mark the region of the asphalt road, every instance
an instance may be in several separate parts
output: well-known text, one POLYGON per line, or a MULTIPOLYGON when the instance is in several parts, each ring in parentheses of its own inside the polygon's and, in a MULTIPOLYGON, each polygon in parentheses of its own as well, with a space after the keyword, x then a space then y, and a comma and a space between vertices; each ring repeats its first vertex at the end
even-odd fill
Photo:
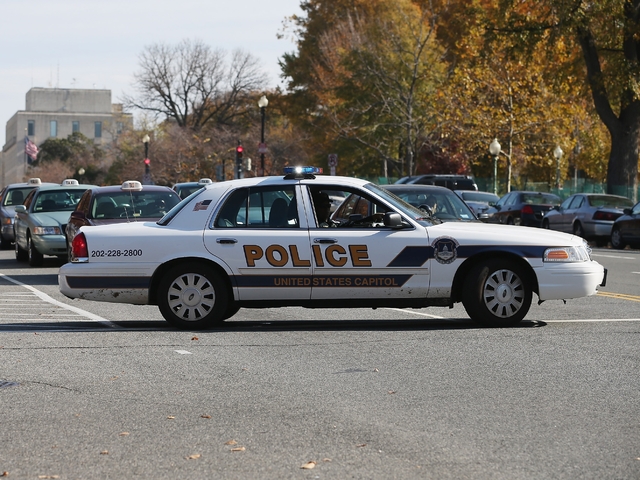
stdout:
POLYGON ((221 328, 204 332, 182 332, 167 327, 156 307, 116 305, 65 299, 57 290, 57 260, 47 258, 42 269, 16 263, 12 251, 0 251, 0 473, 15 479, 191 478, 266 479, 640 479, 640 251, 593 250, 594 258, 609 268, 608 283, 596 297, 533 305, 526 320, 518 328, 500 329, 481 328, 469 321, 463 308, 323 310, 292 308, 241 311, 221 328))

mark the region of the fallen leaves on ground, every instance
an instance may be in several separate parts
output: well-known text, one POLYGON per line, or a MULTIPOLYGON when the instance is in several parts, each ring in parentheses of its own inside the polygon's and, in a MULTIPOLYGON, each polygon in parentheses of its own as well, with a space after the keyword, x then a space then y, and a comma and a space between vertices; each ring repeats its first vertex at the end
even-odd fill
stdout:
POLYGON ((236 441, 232 439, 233 440, 230 440, 226 442, 225 441, 225 445, 236 445, 237 443, 237 441, 236 441))
POLYGON ((167 420, 168 419, 172 420, 175 419, 175 416, 167 416, 167 420))
POLYGON ((236 447, 231 449, 232 452, 241 452, 246 450, 244 446, 239 446, 241 447, 236 447))
POLYGON ((209 415, 208 415, 204 414, 206 415, 202 415, 199 417, 207 419, 213 418, 209 415))
POLYGON ((317 464, 317 462, 313 461, 309 461, 301 466, 300 468, 303 469, 314 469, 317 464))
POLYGON ((199 340, 200 339, 196 336, 195 336, 190 340, 195 341, 199 340))
POLYGON ((118 436, 127 436, 131 434, 128 432, 122 432, 118 434, 120 435, 118 436))
POLYGON ((3 471, 1 475, 0 473, 0 477, 5 477, 9 476, 9 472, 7 471, 3 471))
POLYGON ((187 457, 187 459, 193 460, 194 459, 199 459, 201 456, 201 454, 192 454, 187 457))
POLYGON ((102 455, 108 455, 109 453, 109 451, 108 450, 104 450, 99 453, 102 455))
POLYGON ((356 445, 356 447, 361 448, 367 446, 367 444, 365 443, 361 444, 356 445))

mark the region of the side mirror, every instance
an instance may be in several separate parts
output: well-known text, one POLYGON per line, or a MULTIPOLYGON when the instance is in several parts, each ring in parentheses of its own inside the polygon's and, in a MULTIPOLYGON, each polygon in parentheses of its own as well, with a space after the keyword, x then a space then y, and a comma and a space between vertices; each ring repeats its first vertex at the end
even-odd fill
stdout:
POLYGON ((27 213, 25 205, 16 205, 14 210, 16 213, 20 213, 24 214, 27 213))
POLYGON ((630 208, 624 208, 623 211, 624 214, 629 216, 632 215, 632 209, 630 208))
POLYGON ((383 216, 383 222, 386 227, 395 228, 402 228, 403 226, 402 220, 400 214, 388 212, 383 216))

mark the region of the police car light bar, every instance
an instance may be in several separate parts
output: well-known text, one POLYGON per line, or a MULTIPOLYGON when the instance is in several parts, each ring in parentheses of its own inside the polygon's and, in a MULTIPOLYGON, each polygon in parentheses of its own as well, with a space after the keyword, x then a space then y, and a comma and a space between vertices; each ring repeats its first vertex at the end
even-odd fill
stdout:
POLYGON ((294 167, 284 167, 284 172, 286 175, 291 174, 303 175, 312 174, 322 174, 324 169, 310 166, 296 166, 294 167))

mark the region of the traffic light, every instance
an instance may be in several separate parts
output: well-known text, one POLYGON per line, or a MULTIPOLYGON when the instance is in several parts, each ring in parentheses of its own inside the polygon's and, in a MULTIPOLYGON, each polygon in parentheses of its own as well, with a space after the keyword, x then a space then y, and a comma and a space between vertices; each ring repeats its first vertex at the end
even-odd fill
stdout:
POLYGON ((238 141, 238 144, 236 148, 236 174, 235 178, 243 178, 242 171, 243 155, 244 149, 240 143, 238 141))
POLYGON ((145 168, 145 174, 149 174, 150 172, 150 160, 149 158, 145 158, 144 160, 145 168))

